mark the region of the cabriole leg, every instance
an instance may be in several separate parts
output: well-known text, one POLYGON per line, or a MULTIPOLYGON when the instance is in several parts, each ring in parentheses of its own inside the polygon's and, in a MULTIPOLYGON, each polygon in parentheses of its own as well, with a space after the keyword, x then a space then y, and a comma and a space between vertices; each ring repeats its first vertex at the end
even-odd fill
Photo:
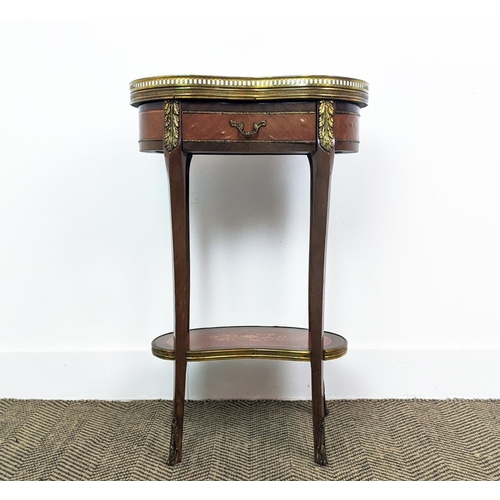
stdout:
MULTIPOLYGON (((323 376, 323 323, 324 281, 326 242, 330 180, 333 164, 334 153, 333 140, 333 125, 330 139, 330 149, 325 151, 324 147, 328 147, 328 142, 322 141, 322 116, 320 108, 319 119, 319 135, 320 141, 316 151, 309 156, 311 171, 311 200, 310 223, 309 276, 309 345, 311 353, 311 378, 315 461, 319 464, 326 465, 327 461, 325 442, 325 430, 324 421, 326 410, 323 376)), ((328 120, 334 105, 326 103, 332 108, 325 114, 323 109, 323 120, 328 120)), ((331 118, 333 124, 333 114, 331 118)))
POLYGON ((175 341, 175 373, 173 411, 171 426, 171 438, 168 465, 174 465, 181 461, 186 377, 186 370, 187 366, 186 353, 189 348, 190 274, 189 215, 189 167, 191 156, 184 153, 181 148, 179 139, 180 119, 179 103, 175 101, 167 101, 165 105, 165 135, 164 148, 170 186, 174 271, 174 285, 175 319, 174 327, 175 341))

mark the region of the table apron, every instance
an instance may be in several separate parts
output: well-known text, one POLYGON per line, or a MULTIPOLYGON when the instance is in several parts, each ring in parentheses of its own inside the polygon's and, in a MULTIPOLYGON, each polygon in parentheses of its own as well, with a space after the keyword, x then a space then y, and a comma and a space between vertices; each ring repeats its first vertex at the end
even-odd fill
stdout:
MULTIPOLYGON (((181 101, 180 140, 184 151, 189 153, 212 154, 307 154, 317 149, 317 114, 315 101, 296 102, 244 103, 181 101)), ((139 105, 139 148, 141 152, 150 152, 163 153, 163 142, 165 122, 164 113, 165 100, 139 105)), ((338 101, 335 105, 334 132, 336 153, 358 152, 359 147, 359 107, 355 104, 338 101)))

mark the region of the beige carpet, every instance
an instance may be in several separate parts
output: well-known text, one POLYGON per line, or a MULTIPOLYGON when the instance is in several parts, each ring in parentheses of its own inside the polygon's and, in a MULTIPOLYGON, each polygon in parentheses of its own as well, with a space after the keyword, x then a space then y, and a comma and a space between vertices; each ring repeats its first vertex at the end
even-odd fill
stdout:
POLYGON ((0 480, 327 480, 404 480, 469 480, 498 481, 500 477, 500 400, 345 400, 328 402, 330 413, 326 420, 326 440, 329 465, 324 467, 314 464, 310 402, 258 401, 189 401, 186 406, 183 461, 174 467, 167 466, 171 401, 106 402, 102 401, 53 401, 0 399, 0 480))

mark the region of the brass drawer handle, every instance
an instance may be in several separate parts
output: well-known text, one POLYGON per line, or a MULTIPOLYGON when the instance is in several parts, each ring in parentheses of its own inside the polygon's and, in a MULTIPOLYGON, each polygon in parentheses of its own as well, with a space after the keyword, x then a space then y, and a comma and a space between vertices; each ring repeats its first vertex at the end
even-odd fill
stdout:
POLYGON ((254 122, 253 126, 253 130, 248 132, 244 130, 244 123, 242 122, 238 123, 230 119, 229 123, 231 127, 234 127, 238 129, 241 134, 248 137, 256 134, 260 128, 266 126, 266 120, 265 120, 258 122, 254 122))

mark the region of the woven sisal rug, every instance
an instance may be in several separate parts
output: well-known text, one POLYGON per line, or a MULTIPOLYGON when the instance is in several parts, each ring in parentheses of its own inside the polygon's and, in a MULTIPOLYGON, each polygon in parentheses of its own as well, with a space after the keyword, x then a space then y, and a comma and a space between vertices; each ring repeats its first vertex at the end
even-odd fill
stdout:
POLYGON ((330 413, 326 420, 326 440, 329 466, 318 466, 313 460, 311 402, 301 401, 191 401, 186 403, 183 461, 174 467, 167 466, 171 401, 137 401, 127 402, 14 400, 2 399, 0 403, 0 480, 256 480, 403 480, 500 480, 500 400, 345 400, 328 402, 330 413))

